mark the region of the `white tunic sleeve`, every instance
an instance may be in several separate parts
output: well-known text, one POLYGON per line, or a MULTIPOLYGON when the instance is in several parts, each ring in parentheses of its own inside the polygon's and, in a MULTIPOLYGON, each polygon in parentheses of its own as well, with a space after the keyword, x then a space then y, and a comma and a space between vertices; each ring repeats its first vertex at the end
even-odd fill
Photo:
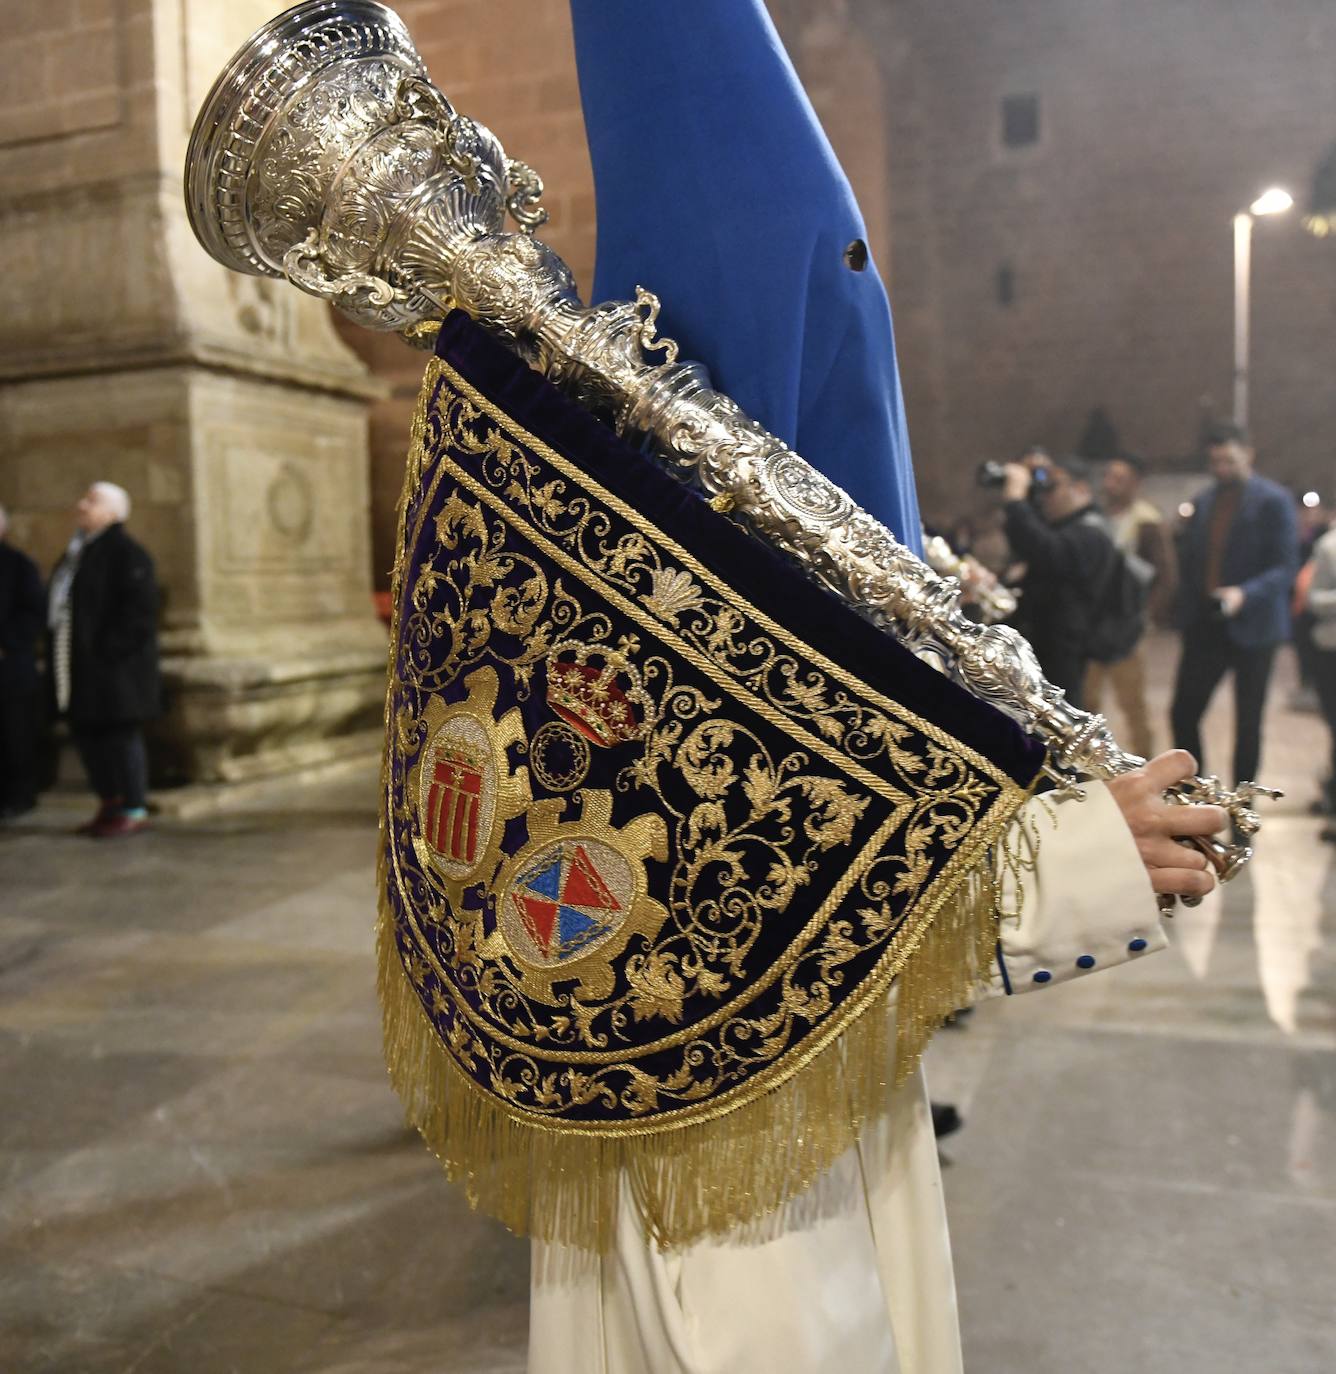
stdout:
POLYGON ((1003 918, 992 984, 993 992, 1011 994, 1044 987, 1137 958, 1167 946, 1151 882, 1120 810, 1104 783, 1090 783, 1084 800, 1050 801, 1032 798, 1023 814, 1024 833, 1032 838, 1022 847, 1033 849, 1005 882, 1004 909, 1013 913, 1003 918))

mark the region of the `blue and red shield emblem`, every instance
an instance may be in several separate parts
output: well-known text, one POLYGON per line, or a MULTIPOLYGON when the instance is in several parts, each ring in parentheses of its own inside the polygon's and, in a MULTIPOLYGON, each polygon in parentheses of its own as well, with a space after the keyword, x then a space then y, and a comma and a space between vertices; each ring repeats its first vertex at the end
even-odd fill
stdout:
POLYGON ((625 860, 616 851, 595 842, 570 841, 547 847, 517 877, 508 895, 535 962, 550 965, 566 962, 621 925, 631 893, 627 890, 630 874, 625 860))

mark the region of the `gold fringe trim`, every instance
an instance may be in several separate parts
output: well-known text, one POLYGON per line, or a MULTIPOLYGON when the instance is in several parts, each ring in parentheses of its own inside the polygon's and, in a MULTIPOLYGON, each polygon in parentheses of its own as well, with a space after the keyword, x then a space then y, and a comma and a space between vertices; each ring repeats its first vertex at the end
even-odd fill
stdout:
POLYGON ((894 984, 896 1007, 895 1085, 902 1083, 918 1064, 933 1034, 956 1012, 973 1002, 989 982, 997 944, 1001 917, 998 855, 1007 852, 1008 840, 1002 840, 996 853, 988 853, 964 878, 937 913, 916 946, 906 951, 905 963, 894 984))
POLYGON ((388 1074, 413 1124, 475 1208, 495 1217, 513 1231, 552 1243, 603 1252, 612 1247, 621 1188, 629 1189, 653 1239, 667 1249, 744 1227, 750 1239, 765 1239, 784 1204, 799 1195, 856 1142, 865 1124, 885 1113, 893 1089, 913 1072, 934 1031, 955 1012, 972 1002, 988 979, 998 932, 997 854, 993 853, 964 879, 923 933, 896 982, 832 1043, 778 1087, 718 1118, 651 1135, 612 1138, 517 1118, 460 1070, 438 1037, 400 960, 384 894, 378 928, 378 982, 388 1074))

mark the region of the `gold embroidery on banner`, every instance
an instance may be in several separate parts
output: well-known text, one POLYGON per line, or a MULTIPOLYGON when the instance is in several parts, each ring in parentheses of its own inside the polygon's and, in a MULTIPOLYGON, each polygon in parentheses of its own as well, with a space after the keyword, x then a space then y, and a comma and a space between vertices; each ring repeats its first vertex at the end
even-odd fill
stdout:
POLYGON ((544 787, 553 792, 567 792, 580 785, 587 775, 591 760, 590 747, 586 739, 564 721, 548 721, 539 727, 530 744, 530 765, 535 776, 544 787), (559 757, 566 754, 565 766, 555 763, 552 756, 559 757))
MULTIPOLYGON (((880 995, 919 943, 962 870, 976 864, 1021 793, 999 770, 786 637, 757 635, 764 616, 722 591, 706 570, 627 508, 616 512, 641 532, 612 539, 606 516, 583 494, 553 480, 535 485, 537 469, 502 431, 483 422, 503 420, 441 364, 432 366, 462 393, 445 399, 432 418, 454 447, 479 454, 491 491, 442 456, 431 490, 445 473, 457 487, 436 519, 436 537, 450 567, 420 566, 404 607, 409 641, 427 648, 406 686, 427 694, 489 652, 495 628, 522 642, 520 655, 507 661, 522 689, 563 639, 607 644, 608 618, 582 604, 582 584, 654 633, 724 692, 786 734, 797 747, 779 758, 694 688, 675 684, 670 660, 650 654, 641 665, 655 698, 655 718, 639 753, 621 772, 619 790, 649 789, 676 828, 669 917, 625 963, 628 986, 615 1002, 597 1007, 604 980, 581 981, 577 994, 552 990, 557 979, 530 969, 513 979, 452 891, 443 915, 458 965, 462 948, 489 1016, 480 1019, 437 966, 443 994, 480 1033, 461 1032, 462 1058, 489 1058, 492 1089, 514 1111, 562 1130, 616 1134, 632 1125, 560 1122, 554 1118, 605 1090, 608 1073, 631 1074, 621 1105, 660 1124, 727 1111, 801 1068, 880 995), (809 876, 809 855, 850 843, 870 795, 892 808, 784 955, 763 979, 743 980, 748 958, 765 915, 781 913, 809 876), (650 1044, 636 1040, 636 1054, 681 1049, 677 1068, 652 1080, 628 1063, 615 1040, 645 1022, 675 1023, 687 994, 718 1000, 720 1010, 650 1044), (886 945, 875 974, 841 1004, 835 994, 851 958, 886 945), (551 583, 536 562, 506 546, 509 526, 541 546, 572 580, 551 583), (672 768, 698 799, 677 813, 658 783, 663 768, 672 768), (748 1018, 744 1007, 778 980, 782 996, 774 1012, 748 1018), (560 1082, 539 1067, 543 1058, 591 1067, 560 1082), (955 852, 932 882, 926 851, 935 844, 955 852), (909 786, 903 791, 866 766, 883 757, 909 786), (429 596, 449 585, 453 610, 428 613, 429 596), (715 1037, 706 1063, 688 1051, 704 1033, 715 1037), (888 900, 906 896, 908 912, 895 931, 888 900), (703 901, 693 895, 703 877, 721 894, 703 901), (561 1009, 556 1017, 533 1014, 546 995, 561 1009), (886 855, 886 841, 902 831, 903 854, 886 855), (742 744, 747 763, 739 773, 731 762, 742 744), (830 920, 847 905, 851 919, 830 920), (662 546, 675 563, 658 562, 662 546)), ((418 879, 403 873, 396 853, 399 891, 409 913, 418 879)), ((622 929, 609 922, 597 950, 605 964, 622 929)), ((416 931, 426 968, 435 962, 429 941, 416 931)), ((561 456, 526 438, 559 471, 561 456)))
MULTIPOLYGON (((442 378, 452 387, 452 399, 441 419, 452 445, 493 460, 492 484, 503 492, 504 502, 484 486, 476 489, 505 513, 507 501, 534 517, 530 533, 569 568, 596 574, 610 600, 701 666, 709 667, 711 656, 729 665, 735 685, 746 694, 749 707, 791 730, 808 726, 822 739, 837 741, 845 754, 829 753, 832 762, 885 759, 910 773, 918 766, 914 754, 898 748, 912 729, 956 754, 998 786, 1022 792, 999 767, 940 728, 870 687, 744 600, 687 551, 613 494, 583 475, 572 463, 503 413, 442 360, 433 359, 424 382, 424 395, 442 378), (639 599, 639 585, 662 567, 660 548, 688 570, 711 595, 700 619, 688 615, 682 627, 654 620, 620 598, 619 590, 639 599), (637 530, 609 548, 599 542, 609 524, 585 494, 563 502, 564 483, 548 482, 532 494, 533 466, 503 430, 508 430, 580 489, 582 484, 606 507, 637 530), (555 535, 578 548, 580 560, 569 560, 562 547, 542 537, 555 535), (493 423, 481 439, 470 430, 485 417, 493 423), (743 633, 750 621, 765 631, 764 638, 743 633), (693 644, 707 651, 706 658, 693 653, 693 644), (781 680, 768 684, 768 673, 781 680)), ((880 779, 865 772, 861 781, 874 787, 880 779)))
POLYGON ((609 997, 614 985, 612 965, 633 938, 652 943, 668 914, 663 906, 648 895, 643 861, 650 856, 661 861, 667 857, 666 831, 660 816, 640 815, 622 828, 611 825, 612 797, 606 791, 585 791, 581 816, 571 821, 560 820, 565 802, 538 802, 529 810, 529 842, 505 864, 495 884, 500 933, 526 994, 552 1006, 572 1007, 609 997), (578 982, 574 992, 553 995, 555 980, 578 982), (568 936, 561 926, 568 912, 575 926, 568 936))
MULTIPOLYGON (((400 517, 391 670, 404 643, 407 671, 387 696, 382 894, 391 878, 410 924, 396 928, 383 895, 378 944, 387 1065, 411 1119, 473 1202, 521 1233, 599 1250, 611 1245, 622 1188, 634 1189, 648 1232, 662 1245, 679 1245, 744 1224, 758 1240, 770 1233, 765 1217, 832 1163, 888 1104, 888 1084, 908 1072, 928 1035, 986 974, 997 927, 990 852, 1025 793, 986 761, 859 682, 735 598, 689 556, 605 492, 590 491, 640 532, 612 540, 601 572, 572 557, 551 587, 535 564, 506 550, 505 527, 533 536, 517 516, 463 498, 437 522, 440 542, 473 540, 455 566, 414 570, 419 590, 405 588, 409 562, 442 481, 461 483, 442 441, 465 437, 503 483, 524 432, 433 361, 415 416, 400 517), (619 776, 618 792, 660 788, 685 763, 697 802, 680 814, 664 811, 685 864, 712 843, 721 857, 749 833, 739 804, 760 808, 756 826, 774 828, 786 802, 791 824, 838 838, 849 813, 839 800, 823 811, 797 780, 834 781, 882 818, 782 959, 784 1009, 808 1028, 799 1046, 784 1052, 784 1025, 762 1046, 758 1019, 725 1012, 654 1043, 681 1049, 677 1068, 650 1075, 629 1063, 616 1099, 595 1054, 564 1047, 551 1057, 569 1067, 543 1067, 541 1036, 561 1022, 533 1023, 531 1047, 470 1018, 465 989, 519 1012, 524 995, 505 974, 506 958, 484 956, 477 910, 437 899, 442 873, 392 838, 413 816, 412 792, 395 786, 391 755, 417 760, 432 686, 431 646, 454 658, 451 679, 489 655, 488 598, 522 647, 508 662, 522 701, 551 644, 570 633, 597 643, 600 617, 580 587, 625 611, 653 612, 646 634, 700 668, 685 639, 719 655, 705 675, 717 695, 677 681, 667 655, 641 658, 658 714, 655 728, 619 776), (777 727, 793 746, 755 768, 745 754, 730 775, 703 725, 728 719, 731 700, 777 727), (701 1052, 690 1039, 706 1025, 737 1027, 730 1051, 754 1050, 749 1072, 724 1088, 693 1071, 701 1052), (821 1005, 857 943, 883 951, 873 971, 836 1009, 821 1005), (577 1103, 617 1106, 633 1119, 598 1126, 563 1117, 577 1103), (722 806, 727 829, 719 834, 698 815, 696 850, 686 851, 691 815, 702 802, 722 806), (453 577, 449 610, 432 613, 423 578, 453 577), (939 842, 952 856, 924 889, 925 851, 939 842), (888 762, 904 799, 893 803, 875 783, 888 762), (905 905, 898 927, 889 905, 898 888, 905 905), (443 978, 434 940, 459 984, 443 978)), ((629 993, 618 1014, 671 1024, 691 974, 665 942, 690 915, 679 873, 659 938, 621 958, 629 993)), ((627 878, 610 848, 599 852, 583 913, 599 922, 627 878)), ((579 511, 566 483, 547 483, 529 512, 579 511)), ((768 878, 778 913, 795 892, 796 864, 768 878)), ((555 1009, 598 1035, 592 1001, 555 1009)), ((577 525, 587 533, 605 515, 587 501, 577 525)), ((533 449, 570 476, 559 457, 534 441, 533 449)), ((553 851, 567 864, 574 850, 560 842, 553 851)))
MULTIPOLYGON (((927 723, 903 724, 862 708, 841 692, 830 706, 817 673, 809 673, 799 681, 799 656, 779 654, 755 635, 737 643, 747 624, 734 599, 711 616, 709 638, 681 638, 626 597, 615 584, 591 577, 587 568, 538 526, 521 524, 507 502, 462 470, 452 466, 450 474, 461 490, 482 499, 503 525, 511 523, 578 581, 591 583, 612 606, 634 619, 741 704, 868 789, 888 797, 900 794, 867 765, 881 755, 905 773, 922 772, 924 760, 901 743, 918 727, 946 752, 958 751, 964 760, 993 772, 992 766, 927 723), (729 674, 719 667, 719 658, 745 653, 762 655, 763 663, 744 674, 729 674), (847 729, 831 715, 835 711, 853 711, 853 726, 847 729), (783 679, 782 691, 764 679, 773 672, 783 679)), ((470 658, 481 653, 488 641, 487 616, 476 611, 467 619, 478 628, 470 645, 470 658)), ((557 611, 561 621, 580 616, 578 601, 568 595, 557 611)), ((536 654, 531 649, 511 664, 523 681, 536 654)), ((547 652, 549 626, 540 625, 533 640, 547 652)), ((597 633, 602 617, 594 613, 586 623, 597 633)), ((612 563, 617 564, 628 549, 623 540, 612 563)), ((452 434, 452 441, 465 445, 462 436, 452 434)), ((513 484, 507 490, 509 499, 516 499, 513 484)), ((549 491, 544 501, 549 506, 555 501, 549 491)), ((635 548, 644 543, 637 534, 635 548)))
POLYGON ((554 645, 547 657, 547 701, 550 708, 591 743, 603 748, 610 748, 642 738, 654 725, 654 705, 632 656, 640 644, 622 636, 616 647, 565 640, 554 645))

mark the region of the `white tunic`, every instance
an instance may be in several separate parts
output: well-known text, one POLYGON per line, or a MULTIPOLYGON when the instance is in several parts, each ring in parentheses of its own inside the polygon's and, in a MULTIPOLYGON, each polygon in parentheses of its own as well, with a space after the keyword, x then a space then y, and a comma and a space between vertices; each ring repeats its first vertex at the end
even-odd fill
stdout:
MULTIPOLYGON (((921 1070, 895 1092, 888 1113, 808 1191, 785 1209, 786 1224, 777 1238, 757 1245, 725 1237, 667 1253, 648 1241, 631 1197, 623 1193, 614 1249, 602 1258, 534 1244, 528 1374, 960 1374, 962 1364, 953 1274, 938 1158, 921 1070)), ((1165 943, 1148 880, 1131 837, 1108 790, 1096 784, 1085 802, 1055 807, 1056 825, 1037 817, 1041 838, 1036 871, 1027 878, 1019 922, 1003 923, 1002 953, 1011 991, 1040 987, 1098 968, 1162 948, 1165 943)))

